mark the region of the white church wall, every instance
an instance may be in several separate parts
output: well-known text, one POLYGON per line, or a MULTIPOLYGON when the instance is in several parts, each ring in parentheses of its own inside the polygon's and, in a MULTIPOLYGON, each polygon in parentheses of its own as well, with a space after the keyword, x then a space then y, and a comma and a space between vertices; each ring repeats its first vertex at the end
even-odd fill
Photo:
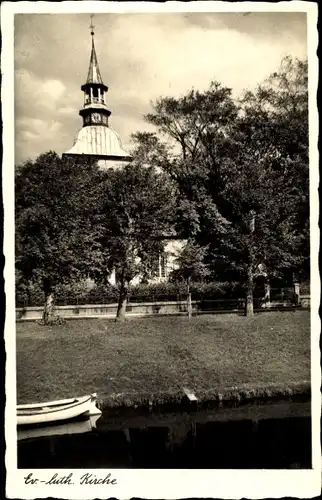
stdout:
MULTIPOLYGON (((151 283, 159 283, 168 281, 170 276, 171 272, 177 268, 176 260, 180 254, 185 244, 185 240, 179 240, 173 239, 168 241, 165 245, 164 250, 159 256, 158 263, 158 268, 155 276, 148 281, 151 283)), ((139 283, 141 279, 139 276, 138 281, 139 283)))
MULTIPOLYGON (((159 283, 168 281, 170 276, 171 272, 177 268, 176 260, 180 254, 185 244, 185 240, 179 240, 174 239, 167 242, 164 248, 164 252, 159 255, 158 264, 156 267, 156 272, 155 276, 150 279, 148 283, 159 283)), ((116 275, 114 269, 109 278, 109 282, 112 286, 116 286, 116 275)), ((142 279, 142 276, 138 275, 132 280, 131 285, 139 285, 142 279)))
POLYGON ((98 163, 98 167, 102 170, 106 170, 111 168, 115 170, 118 170, 125 167, 129 162, 127 161, 107 160, 99 160, 98 163))

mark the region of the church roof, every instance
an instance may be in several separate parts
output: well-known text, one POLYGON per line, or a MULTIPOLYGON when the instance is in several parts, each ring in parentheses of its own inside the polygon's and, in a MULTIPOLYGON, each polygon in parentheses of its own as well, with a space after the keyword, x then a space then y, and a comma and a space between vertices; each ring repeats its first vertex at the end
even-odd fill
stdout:
POLYGON ((99 84, 104 85, 103 82, 100 72, 96 53, 93 33, 92 35, 92 48, 91 52, 89 68, 87 77, 86 84, 99 84))
POLYGON ((73 147, 63 155, 74 156, 84 155, 92 158, 94 157, 108 162, 113 161, 122 163, 131 161, 131 155, 123 149, 121 138, 114 130, 110 128, 107 119, 111 112, 107 109, 104 98, 104 94, 108 89, 104 84, 100 72, 94 42, 94 28, 91 23, 92 47, 89 68, 86 83, 80 87, 85 94, 84 106, 79 113, 83 118, 83 127, 79 131, 75 139, 73 147))
POLYGON ((64 154, 73 155, 79 155, 98 156, 104 158, 111 158, 131 161, 131 155, 124 150, 120 136, 112 129, 108 127, 97 125, 90 125, 82 128, 78 133, 76 139, 72 148, 64 154))

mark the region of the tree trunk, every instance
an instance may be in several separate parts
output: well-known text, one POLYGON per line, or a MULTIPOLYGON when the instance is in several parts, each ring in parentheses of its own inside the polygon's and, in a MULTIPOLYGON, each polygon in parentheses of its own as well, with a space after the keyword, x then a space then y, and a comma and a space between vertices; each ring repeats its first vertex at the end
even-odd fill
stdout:
POLYGON ((269 308, 270 306, 270 283, 267 281, 264 285, 264 291, 265 295, 264 300, 265 307, 269 308))
POLYGON ((188 320, 191 321, 192 315, 192 308, 191 297, 189 281, 187 283, 187 304, 188 320))
POLYGON ((254 312, 253 301, 254 275, 254 257, 253 239, 253 235, 255 231, 255 218, 256 216, 255 211, 251 210, 249 214, 249 231, 250 235, 249 252, 249 261, 247 271, 247 282, 246 297, 246 301, 245 316, 253 316, 254 312))
POLYGON ((116 317, 116 321, 120 322, 124 322, 125 321, 126 309, 128 293, 128 284, 122 279, 120 290, 117 313, 116 317))
POLYGON ((55 317, 54 310, 54 295, 52 291, 48 291, 45 295, 45 300, 43 314, 42 320, 44 325, 51 325, 54 321, 55 317))
POLYGON ((254 312, 253 303, 253 280, 254 282, 252 266, 250 264, 247 271, 247 279, 246 300, 246 310, 245 312, 246 316, 253 316, 254 312))

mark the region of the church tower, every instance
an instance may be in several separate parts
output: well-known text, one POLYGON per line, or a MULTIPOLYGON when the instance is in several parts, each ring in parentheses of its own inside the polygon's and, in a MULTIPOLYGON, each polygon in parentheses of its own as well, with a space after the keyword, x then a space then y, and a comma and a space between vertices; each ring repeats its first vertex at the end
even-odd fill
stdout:
POLYGON ((92 160, 97 161, 101 168, 120 168, 131 160, 131 156, 123 148, 121 140, 119 136, 109 125, 109 119, 111 112, 107 107, 105 100, 108 88, 103 82, 99 67, 95 48, 94 37, 94 27, 92 23, 90 27, 91 31, 92 43, 89 67, 86 82, 80 87, 84 94, 84 104, 79 113, 83 120, 83 125, 78 133, 72 148, 63 155, 73 157, 80 157, 92 160))

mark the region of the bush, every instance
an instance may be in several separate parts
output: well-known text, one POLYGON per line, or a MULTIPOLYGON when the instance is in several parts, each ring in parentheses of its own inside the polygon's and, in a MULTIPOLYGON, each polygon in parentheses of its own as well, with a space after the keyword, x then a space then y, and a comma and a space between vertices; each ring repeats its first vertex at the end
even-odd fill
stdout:
POLYGON ((76 304, 83 303, 83 299, 87 294, 89 290, 89 286, 90 286, 88 282, 84 280, 77 282, 73 282, 66 284, 61 284, 56 286, 55 291, 55 305, 72 305, 76 304))
POLYGON ((213 282, 211 283, 193 283, 190 288, 191 290, 192 300, 200 300, 223 299, 238 299, 243 298, 245 293, 243 287, 239 283, 235 282, 213 282))
MULTIPOLYGON (((129 300, 132 302, 156 301, 167 300, 171 301, 182 300, 186 300, 187 296, 187 285, 183 282, 172 283, 170 282, 163 282, 161 283, 142 284, 131 287, 129 300)), ((226 298, 237 299, 243 297, 244 293, 242 287, 237 283, 200 283, 196 282, 191 284, 190 289, 192 300, 224 299, 226 298)))
POLYGON ((39 283, 25 283, 16 281, 16 290, 15 288, 16 296, 16 307, 26 307, 31 305, 36 306, 43 306, 44 302, 44 295, 41 287, 39 283))
MULTIPOLYGON (((56 292, 55 305, 62 305, 108 304, 118 302, 119 294, 118 287, 110 285, 96 285, 84 281, 77 283, 73 283, 66 285, 60 285, 56 287, 56 292)), ((163 282, 156 283, 132 285, 129 290, 129 303, 167 301, 186 301, 187 297, 187 288, 184 282, 163 282)), ((196 282, 192 282, 190 288, 192 299, 200 302, 204 301, 229 299, 234 301, 245 297, 245 291, 242 285, 236 282, 214 282, 210 283, 196 282)), ((20 284, 16 288, 16 307, 37 306, 42 306, 44 302, 44 296, 40 286, 37 284, 30 284, 27 286, 20 284)), ((271 300, 280 299, 281 289, 275 289, 271 288, 271 300)), ((254 300, 259 300, 263 298, 263 289, 254 290, 254 300)), ((292 289, 283 288, 284 299, 290 299, 293 293, 292 289)), ((301 285, 300 294, 304 293, 301 285)))
POLYGON ((165 300, 172 301, 180 300, 180 298, 185 294, 186 296, 186 287, 182 284, 181 286, 179 285, 167 282, 162 282, 160 283, 141 284, 130 287, 129 300, 131 302, 152 302, 165 300))
POLYGON ((310 282, 304 282, 306 283, 301 283, 300 288, 300 295, 310 295, 310 282))
POLYGON ((109 285, 96 285, 87 293, 86 297, 82 298, 87 302, 83 302, 83 304, 103 304, 114 303, 118 301, 119 292, 116 286, 109 285))
MULTIPOLYGON (((118 302, 119 292, 117 287, 109 284, 104 286, 93 284, 90 289, 87 281, 56 286, 55 301, 56 305, 106 304, 118 302)), ((167 282, 142 284, 131 286, 129 290, 129 302, 135 303, 140 302, 175 301, 179 300, 184 301, 187 299, 187 288, 184 282, 173 283, 167 282)), ((190 287, 192 300, 226 299, 224 298, 237 299, 243 297, 243 291, 241 286, 237 283, 192 283, 190 287)), ((16 307, 35 306, 42 306, 44 303, 44 295, 39 285, 35 284, 29 284, 28 287, 16 289, 16 307)))

